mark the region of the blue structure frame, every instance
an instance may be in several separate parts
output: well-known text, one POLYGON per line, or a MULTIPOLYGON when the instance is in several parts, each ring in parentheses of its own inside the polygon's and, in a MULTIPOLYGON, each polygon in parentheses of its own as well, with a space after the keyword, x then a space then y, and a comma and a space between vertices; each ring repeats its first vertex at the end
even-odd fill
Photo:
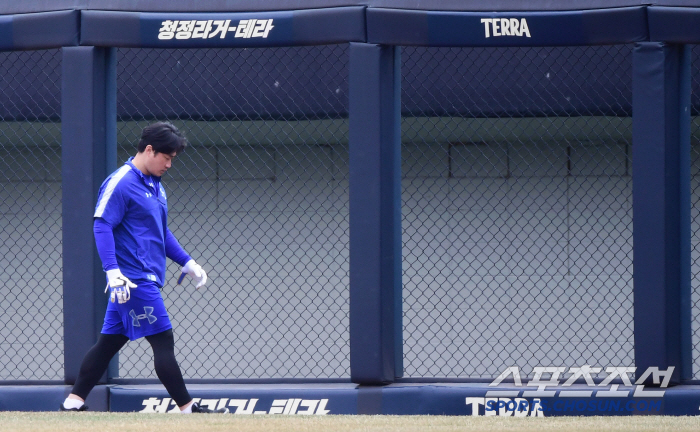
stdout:
MULTIPOLYGON (((63 244, 72 246, 63 250, 64 276, 64 367, 66 384, 74 384, 82 359, 98 337, 106 309, 106 304, 102 287, 106 282, 100 259, 94 244, 92 221, 99 187, 108 174, 116 169, 116 50, 112 48, 80 47, 65 47, 63 52, 62 121, 62 188, 72 192, 63 196, 63 244)), ((115 376, 118 369, 118 355, 112 361, 108 375, 115 376)))
POLYGON ((402 359, 401 245, 400 80, 400 48, 391 46, 359 43, 350 45, 350 318, 350 358, 351 378, 354 383, 375 385, 392 382, 403 372, 402 359))
POLYGON ((638 377, 649 367, 657 366, 666 369, 671 366, 676 366, 672 380, 676 384, 691 377, 691 351, 688 346, 690 331, 690 303, 681 299, 690 299, 690 135, 688 126, 690 122, 690 53, 687 47, 656 42, 638 43, 634 51, 633 159, 634 261, 634 315, 635 361, 638 377))
POLYGON ((400 45, 443 46, 534 46, 638 43, 634 52, 634 273, 635 361, 638 369, 676 367, 674 383, 691 378, 690 280, 689 117, 690 74, 689 51, 683 44, 700 43, 700 9, 640 6, 581 11, 541 12, 484 12, 428 11, 348 6, 300 11, 151 13, 78 10, 0 16, 0 50, 19 50, 63 47, 62 127, 63 153, 63 189, 73 191, 63 197, 63 244, 72 246, 63 250, 66 383, 74 381, 79 361, 96 338, 104 306, 102 274, 92 240, 91 217, 98 185, 115 166, 116 142, 116 66, 113 47, 248 47, 351 43, 350 94, 350 342, 352 382, 363 384, 386 384, 402 376, 400 165, 400 45), (254 16, 258 19, 274 18, 278 32, 268 39, 158 40, 160 22, 177 17, 243 19, 254 16), (530 35, 514 33, 495 38, 494 21, 527 18, 530 35), (95 291, 85 292, 86 280, 95 291), (39 25, 44 32, 33 31, 39 25))

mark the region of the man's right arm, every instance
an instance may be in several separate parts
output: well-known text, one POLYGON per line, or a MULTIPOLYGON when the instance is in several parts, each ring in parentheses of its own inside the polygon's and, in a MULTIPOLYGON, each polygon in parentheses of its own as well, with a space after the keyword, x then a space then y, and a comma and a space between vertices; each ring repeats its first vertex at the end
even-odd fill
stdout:
POLYGON ((113 303, 116 299, 119 303, 124 303, 130 299, 130 289, 136 288, 136 285, 123 275, 119 269, 116 258, 113 228, 109 223, 102 218, 97 217, 94 219, 93 230, 97 249, 109 282, 105 292, 111 288, 110 299, 113 303))
POLYGON ((115 244, 113 232, 113 227, 106 221, 102 218, 94 218, 93 230, 97 249, 105 271, 116 269, 118 269, 115 250, 115 244))

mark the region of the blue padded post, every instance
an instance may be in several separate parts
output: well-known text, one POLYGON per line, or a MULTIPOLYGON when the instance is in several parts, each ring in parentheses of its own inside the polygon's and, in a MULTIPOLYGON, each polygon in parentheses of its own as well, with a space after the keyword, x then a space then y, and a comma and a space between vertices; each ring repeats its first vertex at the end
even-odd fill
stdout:
POLYGON ((634 314, 635 365, 638 377, 650 367, 657 367, 663 370, 675 366, 671 383, 677 383, 691 371, 685 369, 691 364, 684 357, 690 354, 689 338, 683 334, 690 331, 690 303, 682 300, 689 289, 689 258, 690 224, 689 170, 689 90, 690 64, 684 47, 654 42, 636 44, 633 56, 633 164, 634 314))
MULTIPOLYGON (((78 47, 63 48, 62 75, 62 185, 64 322, 64 359, 65 383, 74 384, 81 362, 86 352, 97 340, 106 308, 105 277, 93 238, 93 215, 99 187, 108 174, 116 168, 116 50, 112 48, 78 47)), ((107 375, 112 376, 118 363, 115 356, 107 375)))
POLYGON ((350 47, 349 112, 350 172, 350 364, 352 381, 359 384, 376 385, 391 382, 402 373, 401 278, 401 212, 400 117, 400 50, 396 47, 351 42, 350 47))
POLYGON ((681 381, 693 379, 692 362, 692 355, 693 347, 692 342, 691 259, 691 183, 690 132, 691 120, 690 112, 691 104, 691 69, 692 63, 691 56, 692 48, 688 45, 683 45, 680 60, 679 83, 679 102, 680 166, 680 256, 680 267, 681 275, 680 286, 681 352, 681 381))

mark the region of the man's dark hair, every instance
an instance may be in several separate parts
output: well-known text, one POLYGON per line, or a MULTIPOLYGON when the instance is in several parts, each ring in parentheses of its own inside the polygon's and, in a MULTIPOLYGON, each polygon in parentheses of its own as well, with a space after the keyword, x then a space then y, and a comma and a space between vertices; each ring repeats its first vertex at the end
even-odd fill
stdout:
POLYGON ((140 141, 138 145, 138 152, 140 153, 144 151, 148 145, 151 145, 155 153, 162 153, 169 154, 182 152, 187 145, 187 141, 183 134, 172 124, 168 122, 157 122, 148 126, 143 129, 140 141))

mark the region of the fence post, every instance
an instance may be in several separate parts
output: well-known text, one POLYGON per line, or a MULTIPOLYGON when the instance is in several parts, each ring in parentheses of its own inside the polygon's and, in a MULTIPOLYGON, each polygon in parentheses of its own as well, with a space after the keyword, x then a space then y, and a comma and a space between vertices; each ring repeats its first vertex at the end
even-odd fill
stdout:
MULTIPOLYGON (((65 383, 74 384, 81 362, 86 352, 97 340, 106 308, 106 297, 104 293, 105 277, 94 242, 92 228, 93 214, 99 188, 106 176, 116 168, 116 57, 114 48, 79 47, 64 47, 62 51, 62 99, 61 104, 62 132, 62 207, 63 237, 62 241, 64 305, 64 361, 65 383)), ((108 377, 115 375, 118 360, 116 355, 107 373, 108 377)))
POLYGON ((657 367, 662 370, 675 366, 671 382, 675 384, 691 376, 690 303, 690 134, 690 71, 689 48, 655 42, 646 42, 635 45, 633 57, 633 218, 634 327, 635 363, 637 379, 650 367, 657 367))
POLYGON ((354 383, 374 385, 391 382, 402 373, 402 334, 401 315, 402 311, 401 236, 400 93, 400 52, 398 47, 359 43, 350 43, 349 107, 350 177, 349 193, 350 211, 349 219, 350 229, 350 359, 351 378, 354 383))

